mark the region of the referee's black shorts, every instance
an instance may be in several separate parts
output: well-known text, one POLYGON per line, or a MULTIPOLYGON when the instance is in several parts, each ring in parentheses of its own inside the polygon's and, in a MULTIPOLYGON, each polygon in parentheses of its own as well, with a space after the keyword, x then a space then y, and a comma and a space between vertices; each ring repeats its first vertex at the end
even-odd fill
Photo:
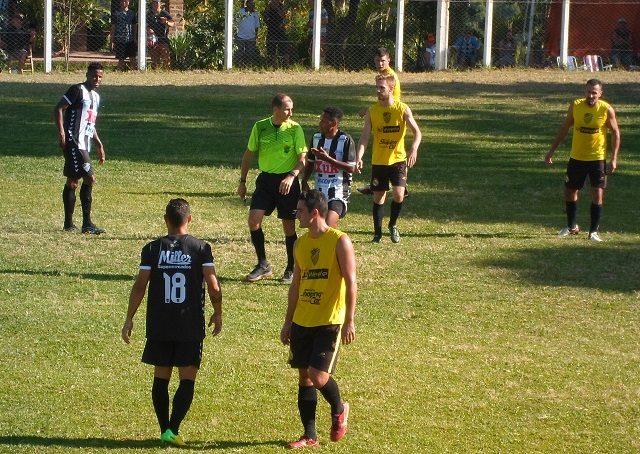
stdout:
POLYGON ((163 367, 186 367, 191 366, 200 367, 202 357, 203 341, 191 341, 185 342, 152 340, 154 339, 147 339, 142 358, 142 362, 151 365, 163 367))
POLYGON ((295 219, 298 200, 300 195, 300 184, 297 176, 294 180, 288 194, 284 195, 280 194, 279 189, 281 182, 289 173, 280 174, 276 174, 261 172, 256 179, 255 188, 251 201, 251 209, 265 210, 265 215, 270 215, 277 207, 277 215, 279 219, 295 219))

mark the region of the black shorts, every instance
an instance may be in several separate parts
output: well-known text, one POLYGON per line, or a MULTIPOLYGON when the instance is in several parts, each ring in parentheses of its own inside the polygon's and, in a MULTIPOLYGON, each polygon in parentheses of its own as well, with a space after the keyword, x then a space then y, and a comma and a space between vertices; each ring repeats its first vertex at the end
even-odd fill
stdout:
POLYGON ((565 187, 571 189, 579 190, 582 189, 588 175, 590 183, 592 188, 606 188, 607 179, 606 176, 606 164, 605 160, 589 161, 581 161, 570 158, 567 167, 565 179, 565 187))
POLYGON ((407 167, 406 162, 400 162, 389 165, 372 165, 371 183, 370 183, 372 191, 387 191, 390 189, 389 182, 392 186, 401 187, 406 187, 407 177, 407 167))
POLYGON ((147 339, 142 358, 142 362, 151 365, 163 367, 184 367, 191 366, 200 367, 202 356, 203 341, 180 342, 174 341, 163 341, 147 339))
POLYGON ((291 328, 290 337, 290 348, 289 363, 292 368, 298 368, 298 369, 311 367, 332 374, 335 370, 340 342, 341 336, 341 325, 327 325, 312 327, 304 327, 293 323, 291 328))
POLYGON ((344 200, 340 199, 334 199, 328 202, 328 210, 334 211, 335 212, 339 215, 339 219, 342 219, 346 215, 348 207, 347 203, 344 200))
POLYGON ((135 58, 137 51, 137 47, 135 41, 129 42, 114 42, 114 50, 116 58, 120 60, 123 60, 127 58, 135 58))
POLYGON ((89 153, 85 150, 80 150, 75 143, 70 143, 65 146, 64 152, 65 162, 63 172, 63 176, 74 179, 79 179, 84 177, 93 175, 93 167, 90 160, 89 153))
POLYGON ((294 180, 288 194, 283 196, 279 191, 280 182, 289 174, 274 174, 261 172, 256 179, 255 188, 251 201, 251 209, 265 210, 265 215, 269 216, 277 207, 277 215, 279 219, 295 219, 298 200, 300 195, 300 184, 297 176, 294 180))

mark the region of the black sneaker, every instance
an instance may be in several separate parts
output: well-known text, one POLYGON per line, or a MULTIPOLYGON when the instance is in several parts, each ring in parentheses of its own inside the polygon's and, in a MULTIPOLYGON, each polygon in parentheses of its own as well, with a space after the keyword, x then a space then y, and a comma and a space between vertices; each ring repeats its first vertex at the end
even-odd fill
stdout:
POLYGON ((293 277, 293 270, 286 269, 281 279, 281 282, 288 285, 292 283, 293 277))
POLYGON ((373 193, 373 192, 370 186, 365 186, 367 187, 363 187, 357 188, 357 191, 362 194, 367 195, 372 195, 373 193))
POLYGON ((264 265, 257 264, 254 268, 251 273, 246 276, 246 280, 249 282, 255 282, 264 278, 270 277, 273 274, 271 266, 268 263, 264 265))
POLYGON ((99 235, 106 232, 105 231, 105 230, 93 224, 89 224, 91 225, 83 226, 82 229, 82 234, 99 235))
POLYGON ((381 233, 379 234, 374 234, 374 236, 372 240, 372 243, 380 243, 382 238, 382 234, 381 233))
POLYGON ((63 227, 63 231, 68 232, 76 232, 78 229, 75 225, 71 224, 71 225, 63 227))
POLYGON ((400 241, 400 235, 398 230, 396 226, 390 226, 389 229, 391 240, 394 243, 399 243, 400 241))

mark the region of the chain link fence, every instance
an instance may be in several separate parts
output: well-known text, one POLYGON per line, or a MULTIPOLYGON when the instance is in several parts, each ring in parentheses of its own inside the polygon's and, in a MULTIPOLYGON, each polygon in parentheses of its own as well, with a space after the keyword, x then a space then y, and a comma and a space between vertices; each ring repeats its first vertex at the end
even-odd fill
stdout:
MULTIPOLYGON (((54 0, 52 32, 54 68, 63 69, 76 62, 100 60, 124 69, 136 67, 141 38, 144 42, 147 68, 186 70, 195 69, 222 69, 225 65, 225 10, 222 2, 207 0, 145 0, 146 21, 142 31, 138 20, 139 0, 54 0)), ((438 3, 448 11, 446 27, 446 69, 466 70, 488 65, 495 67, 557 67, 560 53, 562 0, 502 0, 493 2, 490 45, 487 49, 486 29, 487 2, 479 0, 405 0, 402 57, 403 71, 428 71, 436 68, 438 3)), ((315 13, 313 0, 236 0, 233 9, 233 66, 240 68, 309 68, 312 64, 312 42, 315 13)), ((359 70, 373 67, 373 56, 378 47, 387 47, 393 56, 397 48, 398 0, 322 0, 320 12, 320 66, 344 70, 359 70)), ((638 69, 640 46, 640 2, 629 0, 571 0, 568 37, 569 66, 577 68, 602 68, 638 69)), ((42 61, 44 40, 42 0, 0 0, 0 70, 28 70, 42 61)))

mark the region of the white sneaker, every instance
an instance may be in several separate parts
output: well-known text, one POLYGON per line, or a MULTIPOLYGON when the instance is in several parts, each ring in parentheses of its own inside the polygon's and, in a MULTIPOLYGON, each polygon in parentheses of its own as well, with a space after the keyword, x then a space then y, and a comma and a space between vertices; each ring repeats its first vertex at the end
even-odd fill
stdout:
POLYGON ((599 236, 598 231, 589 233, 588 238, 589 240, 597 242, 601 242, 603 241, 599 236))
POLYGON ((571 235, 576 235, 580 232, 578 224, 576 226, 572 228, 566 227, 560 230, 559 234, 558 232, 558 237, 565 237, 571 235))

